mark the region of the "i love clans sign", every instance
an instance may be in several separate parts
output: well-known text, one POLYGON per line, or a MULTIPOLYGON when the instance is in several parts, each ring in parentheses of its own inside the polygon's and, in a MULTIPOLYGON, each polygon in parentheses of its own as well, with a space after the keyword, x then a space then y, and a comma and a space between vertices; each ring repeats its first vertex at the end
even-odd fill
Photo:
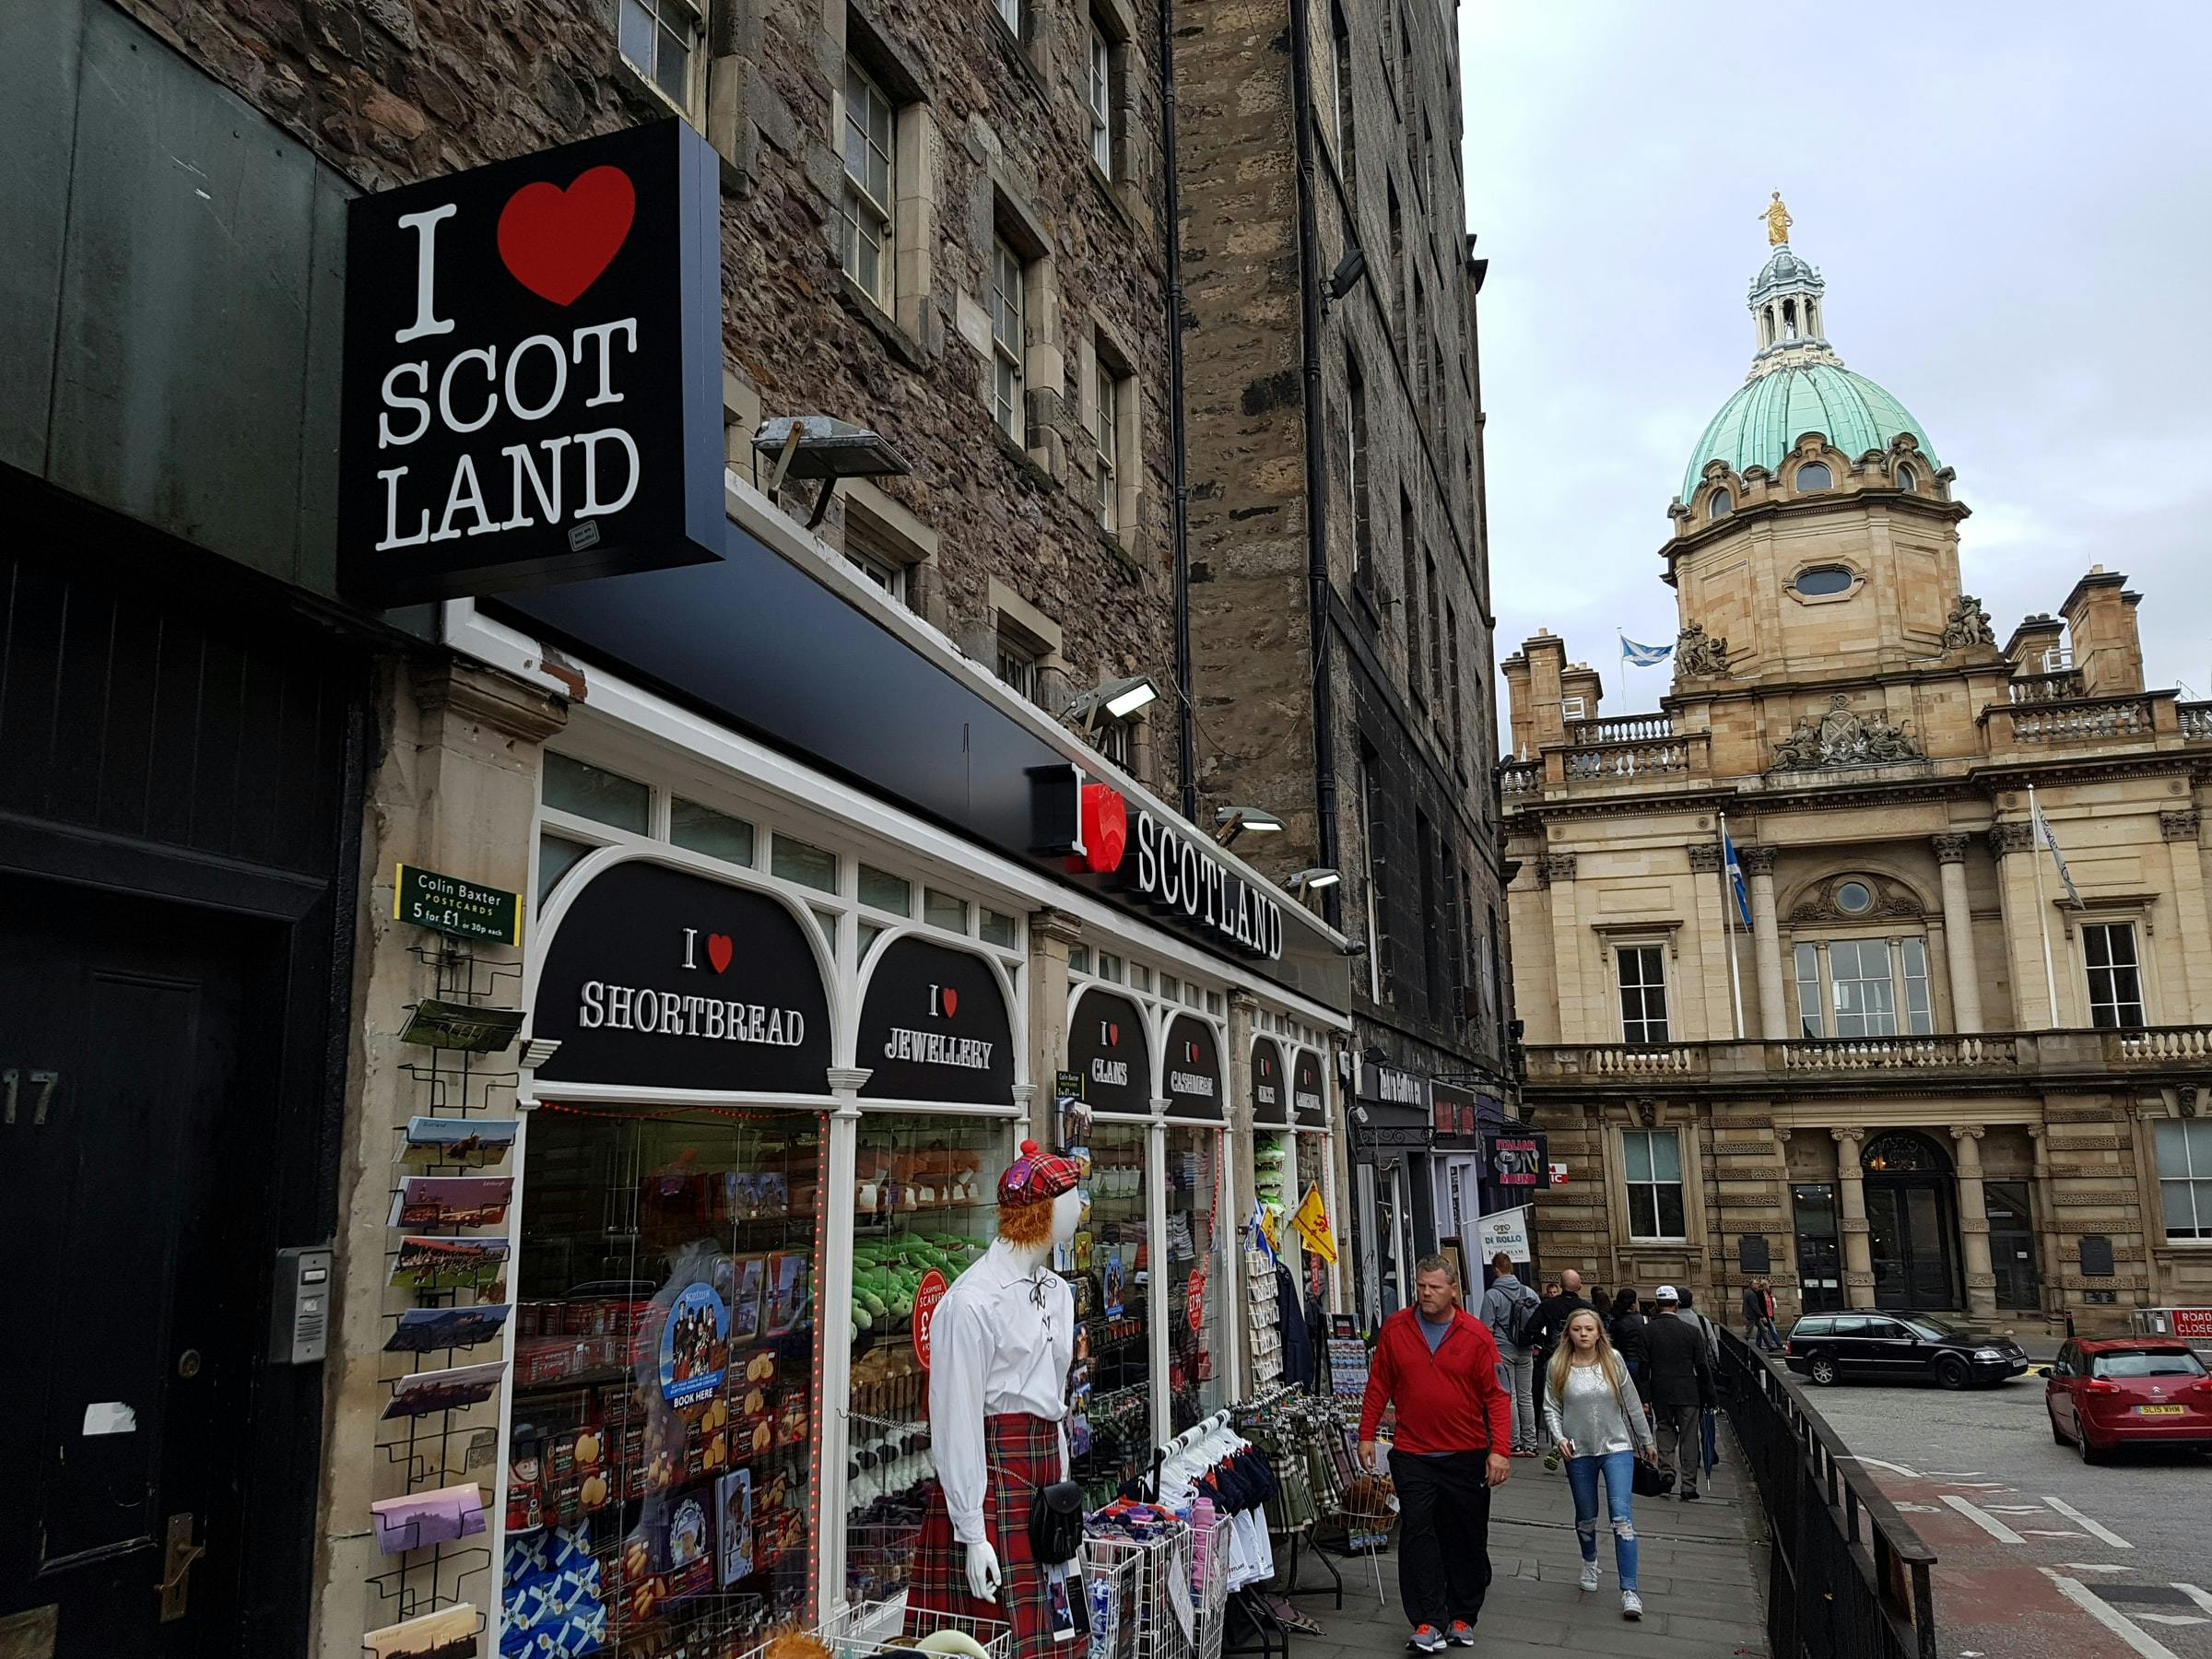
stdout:
POLYGON ((338 524, 339 583, 350 599, 387 606, 697 562, 718 556, 724 524, 719 183, 714 152, 688 124, 672 119, 356 200, 349 207, 338 524))

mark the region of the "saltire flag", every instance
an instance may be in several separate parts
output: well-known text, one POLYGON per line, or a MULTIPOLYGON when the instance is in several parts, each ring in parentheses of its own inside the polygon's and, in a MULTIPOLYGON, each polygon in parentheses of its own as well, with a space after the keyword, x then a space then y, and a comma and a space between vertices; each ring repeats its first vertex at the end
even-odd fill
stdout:
POLYGON ((2077 910, 2083 909, 2083 902, 2057 842, 2053 829, 2030 793, 2032 834, 2050 853, 2072 906, 2077 910))
POLYGON ((1674 644, 1652 645, 1628 641, 1623 633, 1620 640, 1624 663, 1632 666, 1654 666, 1664 662, 1673 654, 1675 648, 1674 644))
POLYGON ((1750 932, 1752 924, 1746 883, 1735 849, 1724 823, 1722 830, 1724 872, 1730 883, 1744 928, 1750 932))

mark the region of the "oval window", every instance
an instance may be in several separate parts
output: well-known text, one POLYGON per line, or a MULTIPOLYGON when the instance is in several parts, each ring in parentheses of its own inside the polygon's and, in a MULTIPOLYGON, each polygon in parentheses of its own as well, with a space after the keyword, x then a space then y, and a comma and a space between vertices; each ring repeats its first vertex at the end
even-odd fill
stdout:
POLYGON ((1874 906, 1874 894, 1866 884, 1855 880, 1842 882, 1835 890, 1834 900, 1837 909, 1844 914, 1853 915, 1864 914, 1874 906))
POLYGON ((1793 585, 1799 594, 1808 596, 1827 596, 1845 593, 1854 584, 1853 573, 1844 567, 1831 565, 1804 570, 1795 577, 1793 585))
POLYGON ((1726 515, 1733 511, 1733 501, 1731 492, 1724 488, 1715 489, 1709 499, 1708 511, 1710 519, 1726 515))
POLYGON ((1826 490, 1833 488, 1833 477, 1826 464, 1815 462, 1803 465, 1795 474, 1794 488, 1799 493, 1826 490))

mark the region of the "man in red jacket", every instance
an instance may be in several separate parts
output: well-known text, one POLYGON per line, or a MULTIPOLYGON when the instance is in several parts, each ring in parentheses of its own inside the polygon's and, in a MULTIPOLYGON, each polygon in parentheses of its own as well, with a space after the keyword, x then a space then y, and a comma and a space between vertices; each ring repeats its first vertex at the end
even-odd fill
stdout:
POLYGON ((1399 1575, 1402 1599, 1414 1630, 1408 1646, 1426 1654, 1474 1643, 1474 1630, 1492 1574, 1487 1547, 1491 1488, 1505 1483, 1511 1473, 1512 1396, 1499 1382, 1499 1352, 1487 1328, 1459 1306, 1453 1269, 1445 1257, 1432 1254, 1416 1264, 1416 1305, 1386 1319, 1376 1339, 1361 1417, 1360 1447, 1363 1463, 1374 1468, 1377 1430, 1385 1406, 1394 1401, 1398 1414, 1389 1465, 1400 1507, 1399 1575))

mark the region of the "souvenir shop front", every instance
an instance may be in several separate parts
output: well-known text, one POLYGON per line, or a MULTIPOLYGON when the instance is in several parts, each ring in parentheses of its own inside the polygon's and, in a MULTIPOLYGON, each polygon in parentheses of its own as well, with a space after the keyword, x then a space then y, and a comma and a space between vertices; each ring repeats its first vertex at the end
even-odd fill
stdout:
MULTIPOLYGON (((1278 1204, 1310 1178, 1335 1214, 1332 1060, 1348 1023, 1331 985, 1336 941, 1292 904, 1282 904, 1280 955, 1230 949, 1159 902, 1028 853, 1032 787, 1018 833, 947 821, 853 779, 860 768, 741 732, 628 677, 619 629, 581 668, 590 690, 543 757, 524 985, 509 1265, 487 1294, 511 1299, 489 1547, 501 1643, 598 1618, 609 1654, 738 1654, 767 1631, 903 1590, 932 1468, 926 1400, 932 1310, 994 1235, 994 1186, 1025 1136, 1082 1156, 1085 1221, 1053 1263, 1074 1287, 1078 1325, 1068 1387, 1073 1473, 1096 1506, 1177 1436, 1207 1427, 1279 1354, 1247 1354, 1254 1279, 1240 1190, 1278 1204), (1258 1174, 1236 1109, 1253 1053, 1265 1053, 1288 1107, 1258 1174)), ((513 673, 541 672, 546 651, 519 604, 496 618, 458 603, 447 609, 448 640, 513 673)), ((973 754, 991 753, 992 725, 1048 725, 993 682, 932 672, 957 684, 973 754)), ((910 708, 882 654, 915 650, 876 626, 815 655, 846 679, 885 670, 881 706, 910 708)), ((1217 896, 1250 876, 1232 861, 1194 852, 1217 896)), ((1131 820, 1166 810, 1116 776, 1131 820)), ((593 642, 572 617, 559 633, 571 663, 593 642)), ((775 575, 788 555, 752 543, 756 578, 775 575)), ((1045 732, 1028 741, 1072 772, 1045 732)))

